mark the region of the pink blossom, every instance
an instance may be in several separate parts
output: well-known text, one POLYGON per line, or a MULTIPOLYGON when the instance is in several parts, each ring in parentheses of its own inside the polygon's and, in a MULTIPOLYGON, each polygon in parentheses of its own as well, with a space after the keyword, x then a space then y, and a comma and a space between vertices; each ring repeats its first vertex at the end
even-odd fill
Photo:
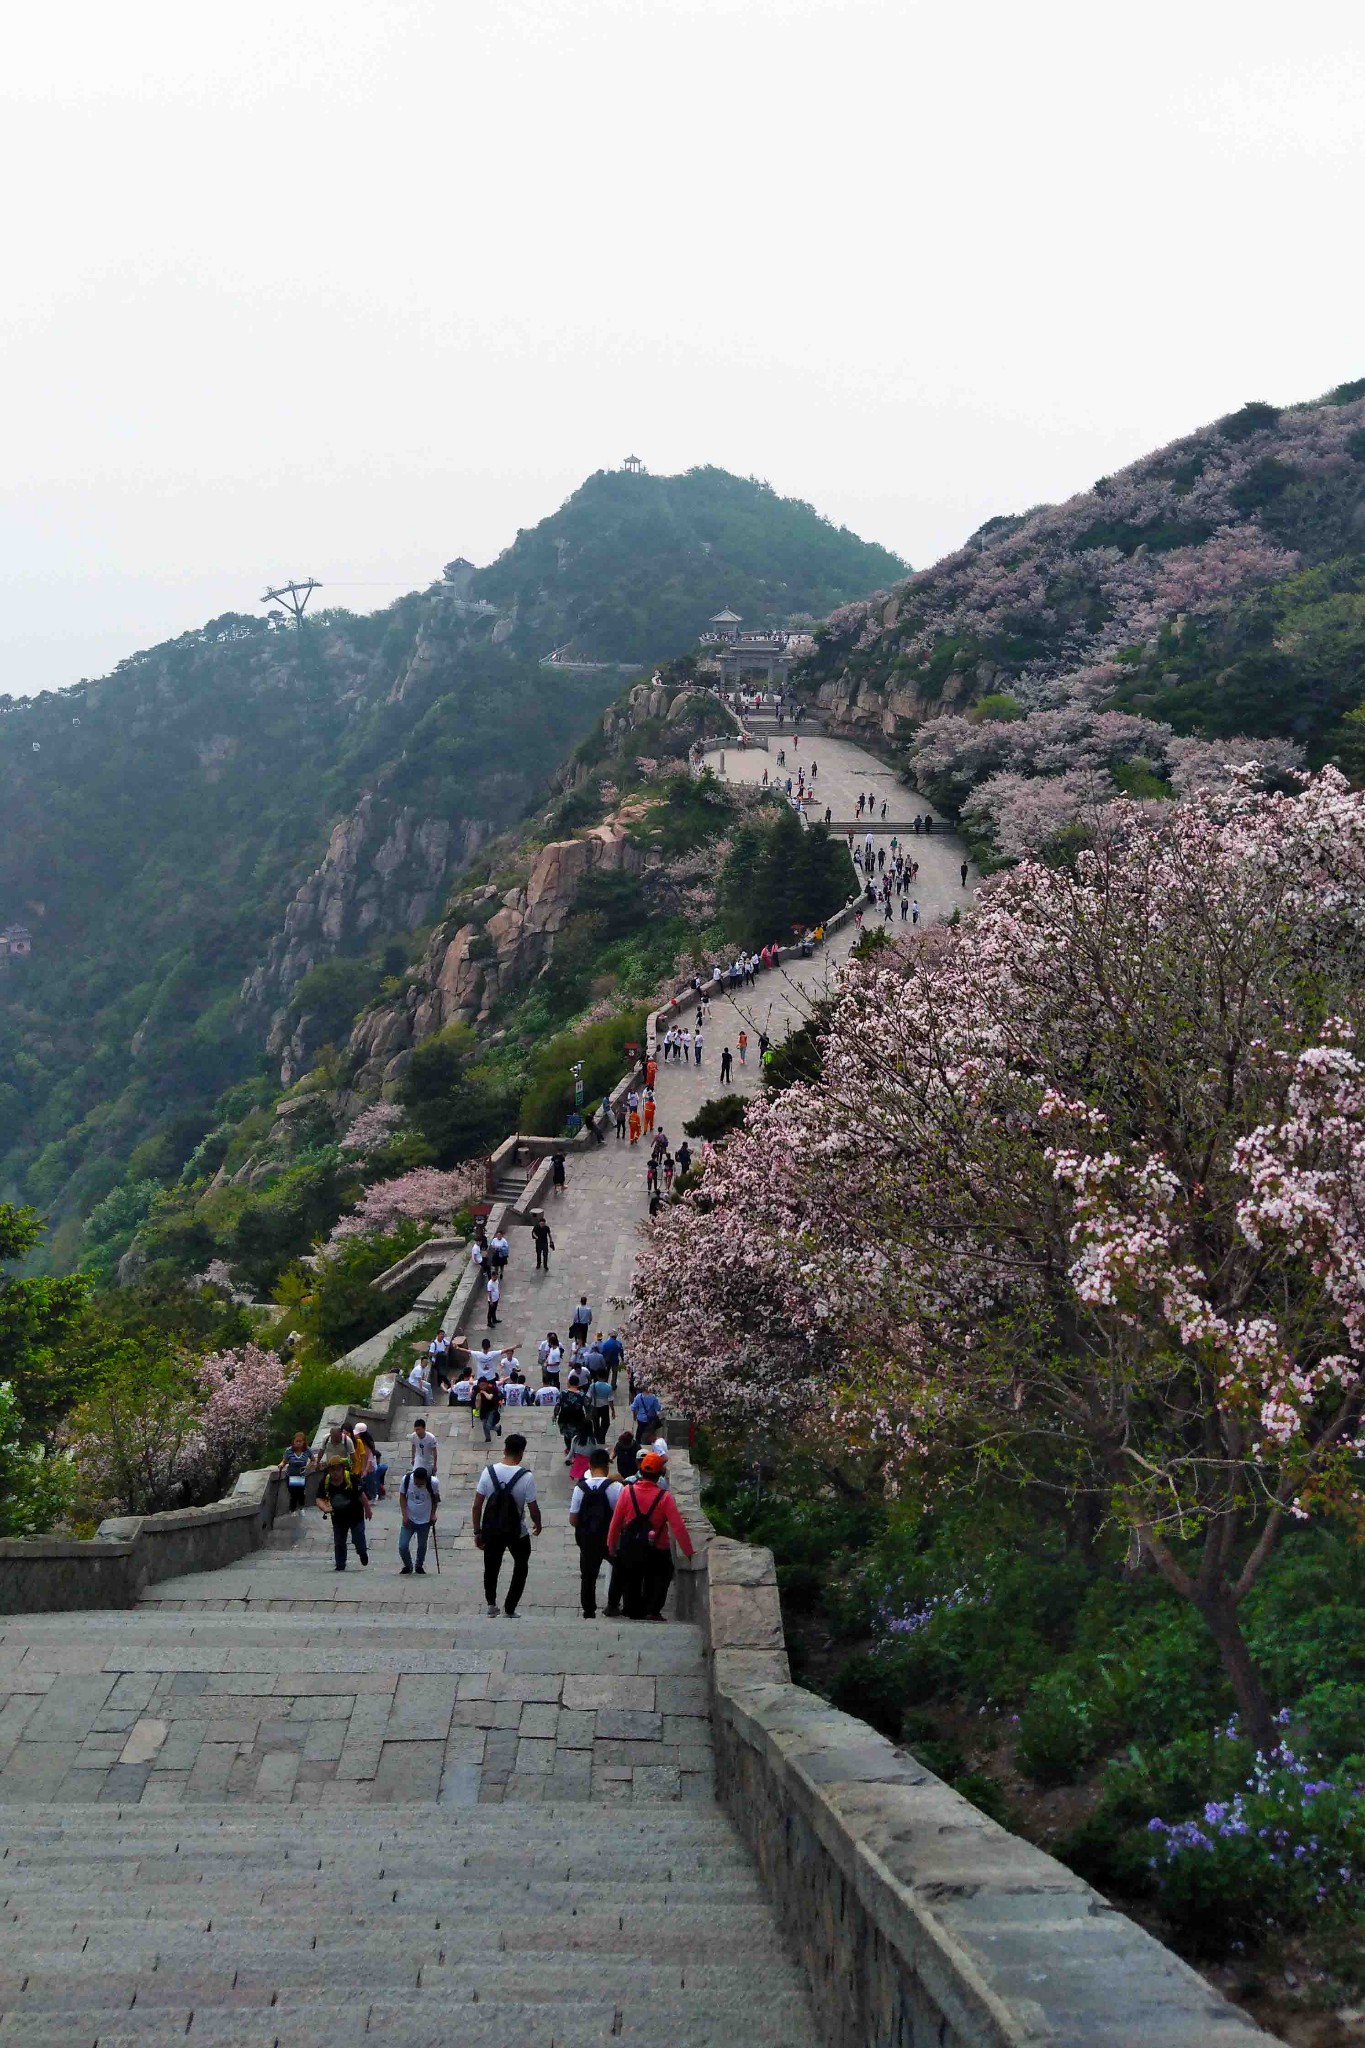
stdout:
MULTIPOLYGON (((1232 788, 1191 804, 1110 802, 1097 843, 1067 867, 1020 866, 988 883, 958 926, 939 925, 849 968, 824 1039, 823 1078, 753 1102, 744 1125, 707 1157, 702 1185, 650 1225, 636 1281, 635 1359, 681 1408, 744 1432, 759 1412, 774 1431, 873 1457, 892 1483, 921 1479, 936 1458, 1065 1475, 1066 1486, 1095 1492, 1178 1589, 1218 1614, 1223 1649, 1237 1635, 1236 1610, 1287 1520, 1323 1508, 1365 1515, 1355 1459, 1365 1399, 1365 1066, 1355 1053, 1365 979, 1365 798, 1328 769, 1291 795, 1232 788)), ((1228 1672, 1248 1711, 1264 1709, 1246 1667, 1229 1658, 1228 1672)))
POLYGON ((200 1360, 195 1371, 202 1403, 198 1433, 186 1444, 186 1462, 202 1489, 221 1487, 261 1445, 261 1436, 274 1410, 278 1407, 293 1373, 274 1351, 249 1343, 241 1349, 211 1354, 200 1360))
POLYGON ((472 1162, 447 1172, 430 1167, 419 1167, 393 1179, 377 1182, 366 1189, 352 1211, 336 1223, 328 1241, 333 1244, 358 1235, 384 1235, 405 1221, 429 1222, 448 1219, 472 1203, 484 1198, 487 1178, 483 1162, 472 1162))
POLYGON ((382 1101, 370 1105, 359 1114, 340 1141, 342 1151, 365 1156, 384 1148, 397 1133, 404 1123, 404 1113, 398 1105, 382 1101))

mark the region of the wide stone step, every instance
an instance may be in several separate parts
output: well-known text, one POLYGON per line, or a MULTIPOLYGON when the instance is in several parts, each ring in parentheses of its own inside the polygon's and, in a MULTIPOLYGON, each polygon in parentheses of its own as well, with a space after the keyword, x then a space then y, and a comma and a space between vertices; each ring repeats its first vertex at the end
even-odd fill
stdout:
POLYGON ((263 2009, 247 1999, 225 2009, 201 2002, 136 2007, 108 2017, 20 2010, 0 2015, 0 2043, 6 2048, 161 2048, 182 2040, 215 2048, 371 2048, 381 2038, 388 2048, 431 2048, 446 2041, 464 2048, 617 2048, 733 2048, 738 2034, 758 2048, 816 2048, 817 2039, 803 2005, 768 1993, 772 1969, 764 1972, 762 1996, 755 1997, 754 1978, 735 1998, 720 1998, 689 1988, 674 1993, 657 1990, 647 1972, 630 1958, 619 1986, 601 1987, 590 2001, 561 2007, 558 2001, 480 1996, 454 2001, 449 1990, 334 2001, 291 1990, 263 2009))

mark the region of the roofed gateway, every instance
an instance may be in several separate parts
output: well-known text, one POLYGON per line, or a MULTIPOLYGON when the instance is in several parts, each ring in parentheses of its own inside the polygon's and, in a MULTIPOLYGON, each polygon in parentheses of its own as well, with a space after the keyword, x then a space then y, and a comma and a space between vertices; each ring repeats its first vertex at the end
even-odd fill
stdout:
POLYGON ((718 677, 723 685, 733 686, 749 679, 785 684, 794 663, 812 650, 814 644, 806 630, 787 627, 744 631, 742 617, 727 607, 710 617, 710 630, 701 637, 701 671, 718 677))

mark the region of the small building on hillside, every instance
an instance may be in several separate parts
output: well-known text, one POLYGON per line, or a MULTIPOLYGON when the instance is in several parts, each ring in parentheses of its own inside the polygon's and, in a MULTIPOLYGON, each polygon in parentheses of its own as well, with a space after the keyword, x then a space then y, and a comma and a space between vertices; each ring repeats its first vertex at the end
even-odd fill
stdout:
POLYGON ((19 922, 0 929, 0 967, 8 966, 10 962, 28 958, 32 949, 31 934, 27 927, 19 922))
POLYGON ((733 688, 745 683, 786 684, 794 663, 813 646, 808 633, 785 628, 744 631, 742 618, 727 607, 710 618, 710 630, 701 637, 701 671, 718 677, 722 686, 733 688))

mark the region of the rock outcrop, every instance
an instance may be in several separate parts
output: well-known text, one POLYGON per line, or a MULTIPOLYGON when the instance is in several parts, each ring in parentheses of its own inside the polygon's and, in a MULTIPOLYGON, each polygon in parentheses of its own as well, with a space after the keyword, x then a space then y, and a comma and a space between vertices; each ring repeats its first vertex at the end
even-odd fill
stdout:
POLYGON ((290 1015, 290 998, 307 972, 348 944, 390 931, 410 930, 429 922, 441 905, 443 888, 450 874, 473 854, 491 828, 481 820, 466 820, 456 829, 445 818, 420 816, 410 807, 392 810, 371 794, 335 826, 322 862, 298 889, 266 956, 242 985, 241 1000, 246 1015, 258 1028, 264 1023, 266 1050, 282 1059, 282 1080, 288 1086, 307 1060, 307 1020, 290 1015))
POLYGON ((358 1067, 352 1086, 360 1095, 395 1083, 404 1071, 412 1046, 453 1021, 476 1022, 486 1018, 497 997, 539 971, 550 957, 554 938, 567 922, 584 881, 594 873, 638 873, 644 858, 623 824, 612 821, 579 837, 547 844, 536 855, 525 883, 500 892, 490 885, 475 893, 472 914, 452 932, 445 928, 432 939, 420 978, 402 996, 367 1012, 354 1027, 349 1050, 358 1067))

